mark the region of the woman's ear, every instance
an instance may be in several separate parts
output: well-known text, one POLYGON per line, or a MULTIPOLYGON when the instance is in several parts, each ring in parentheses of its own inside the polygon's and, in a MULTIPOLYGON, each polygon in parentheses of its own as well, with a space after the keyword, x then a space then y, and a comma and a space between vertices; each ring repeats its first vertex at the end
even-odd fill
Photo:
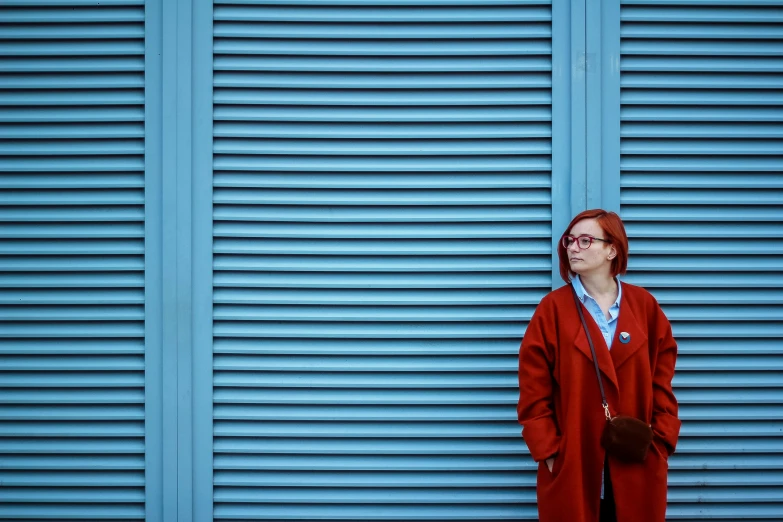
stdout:
POLYGON ((610 251, 607 257, 607 259, 611 261, 612 260, 617 256, 617 251, 614 245, 610 245, 610 251))

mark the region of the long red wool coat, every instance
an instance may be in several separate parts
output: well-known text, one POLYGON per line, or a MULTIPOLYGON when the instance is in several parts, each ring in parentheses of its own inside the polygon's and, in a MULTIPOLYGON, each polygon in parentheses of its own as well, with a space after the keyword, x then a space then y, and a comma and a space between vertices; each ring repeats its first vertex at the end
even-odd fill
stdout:
MULTIPOLYGON (((600 436, 606 421, 589 345, 580 321, 570 286, 565 286, 548 294, 539 304, 526 332, 520 349, 519 366, 520 399, 518 405, 518 418, 523 427, 523 436, 534 460, 538 462, 537 493, 540 522, 597 522, 599 518, 600 492, 605 453, 600 444, 600 436), (552 473, 543 461, 557 454, 552 473)), ((582 308, 592 337, 604 383, 605 391, 612 415, 620 414, 631 415, 652 425, 655 441, 642 464, 628 464, 609 458, 609 467, 616 504, 618 522, 662 522, 666 511, 668 458, 674 451, 679 433, 678 406, 671 387, 677 349, 669 322, 652 295, 642 288, 622 282, 622 297, 616 333, 610 351, 607 347, 599 328, 587 310, 582 308), (625 345, 618 340, 621 332, 630 333, 630 341, 625 345)))

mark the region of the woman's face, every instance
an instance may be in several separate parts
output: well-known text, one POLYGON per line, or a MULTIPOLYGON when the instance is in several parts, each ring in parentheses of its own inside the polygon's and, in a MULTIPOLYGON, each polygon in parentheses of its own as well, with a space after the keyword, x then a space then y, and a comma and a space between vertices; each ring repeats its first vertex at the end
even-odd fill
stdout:
MULTIPOLYGON (((616 249, 609 243, 595 240, 587 249, 580 248, 577 240, 567 249, 569 264, 572 272, 580 275, 595 274, 605 274, 611 278, 611 262, 616 256, 616 249)), ((601 239, 607 239, 596 219, 585 219, 576 223, 568 233, 575 237, 586 235, 601 239)))

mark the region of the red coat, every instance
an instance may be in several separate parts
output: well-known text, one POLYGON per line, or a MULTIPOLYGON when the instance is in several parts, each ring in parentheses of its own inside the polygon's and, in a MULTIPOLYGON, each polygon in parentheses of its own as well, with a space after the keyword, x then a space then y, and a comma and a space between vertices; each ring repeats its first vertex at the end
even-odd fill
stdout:
MULTIPOLYGON (((519 366, 520 397, 518 405, 518 418, 523 427, 523 436, 534 460, 538 462, 537 493, 540 522, 597 522, 599 517, 601 480, 605 453, 599 442, 605 418, 590 348, 580 321, 570 286, 565 286, 548 294, 540 303, 527 329, 520 349, 519 366), (552 473, 543 461, 556 454, 552 473)), ((622 282, 622 296, 616 332, 611 351, 607 349, 599 328, 587 310, 583 310, 593 341, 603 378, 605 391, 612 414, 631 415, 652 425, 655 441, 642 464, 626 464, 609 458, 609 467, 615 498, 618 522, 663 522, 666 510, 668 458, 674 451, 679 432, 678 406, 671 387, 677 349, 669 322, 652 295, 642 288, 622 282), (625 345, 618 340, 620 332, 630 333, 630 341, 625 345)))

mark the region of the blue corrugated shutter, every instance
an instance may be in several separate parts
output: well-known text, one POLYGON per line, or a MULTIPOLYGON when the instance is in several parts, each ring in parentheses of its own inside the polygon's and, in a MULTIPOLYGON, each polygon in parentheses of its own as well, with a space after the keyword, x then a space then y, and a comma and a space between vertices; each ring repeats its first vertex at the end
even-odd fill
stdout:
POLYGON ((472 1, 364 2, 260 1, 242 3, 218 2, 215 7, 214 178, 214 446, 215 520, 535 519, 534 462, 526 455, 515 416, 517 351, 522 332, 538 301, 551 287, 551 9, 547 2, 472 1))
POLYGON ((48 1, 4 0, 0 9, 0 166, 0 460, 0 519, 64 520, 144 519, 144 7, 142 1, 48 1))
POLYGON ((781 519, 783 515, 783 378, 783 262, 783 116, 783 61, 783 10, 778 2, 718 2, 624 1, 622 7, 622 118, 621 137, 622 213, 631 237, 631 281, 642 283, 656 295, 670 318, 681 348, 675 382, 684 423, 678 453, 670 461, 669 517, 679 520, 716 519, 781 519))

